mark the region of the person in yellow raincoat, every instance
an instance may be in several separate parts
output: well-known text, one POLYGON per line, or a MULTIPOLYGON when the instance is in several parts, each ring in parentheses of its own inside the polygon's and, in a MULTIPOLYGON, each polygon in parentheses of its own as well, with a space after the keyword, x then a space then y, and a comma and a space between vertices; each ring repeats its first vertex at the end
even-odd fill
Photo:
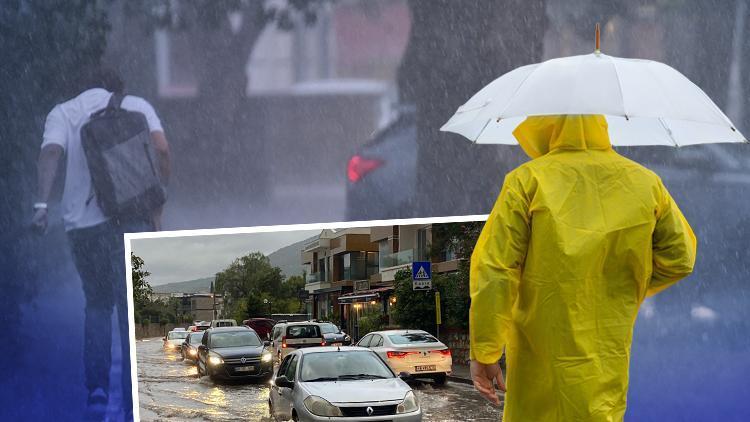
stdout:
POLYGON ((617 154, 611 147, 605 117, 597 115, 529 116, 513 133, 531 160, 509 173, 472 254, 470 282, 471 307, 470 312, 471 371, 476 389, 492 402, 499 403, 493 385, 493 378, 504 391, 503 375, 497 363, 505 349, 508 362, 503 422, 584 421, 621 421, 625 413, 631 340, 638 309, 645 298, 666 288, 693 272, 697 242, 690 226, 657 175, 638 164, 617 154))

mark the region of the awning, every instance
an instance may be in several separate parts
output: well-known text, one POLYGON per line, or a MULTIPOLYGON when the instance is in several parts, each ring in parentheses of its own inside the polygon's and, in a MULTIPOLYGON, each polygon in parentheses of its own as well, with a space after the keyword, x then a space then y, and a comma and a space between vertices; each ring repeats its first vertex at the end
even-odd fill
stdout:
POLYGON ((383 287, 374 289, 360 291, 346 294, 338 297, 339 304, 346 304, 360 302, 366 302, 375 299, 379 298, 381 294, 394 290, 394 287, 383 287))

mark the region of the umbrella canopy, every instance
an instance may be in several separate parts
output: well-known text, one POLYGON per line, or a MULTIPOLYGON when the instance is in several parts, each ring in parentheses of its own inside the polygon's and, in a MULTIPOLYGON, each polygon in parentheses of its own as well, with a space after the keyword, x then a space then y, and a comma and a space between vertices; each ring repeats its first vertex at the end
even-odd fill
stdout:
POLYGON ((554 59, 518 68, 500 77, 475 94, 467 103, 461 106, 441 130, 457 133, 476 143, 517 144, 512 132, 527 116, 571 114, 600 114, 606 116, 612 145, 665 145, 678 146, 696 144, 726 142, 748 142, 728 118, 701 89, 678 71, 662 63, 648 60, 619 58, 599 53, 554 59))

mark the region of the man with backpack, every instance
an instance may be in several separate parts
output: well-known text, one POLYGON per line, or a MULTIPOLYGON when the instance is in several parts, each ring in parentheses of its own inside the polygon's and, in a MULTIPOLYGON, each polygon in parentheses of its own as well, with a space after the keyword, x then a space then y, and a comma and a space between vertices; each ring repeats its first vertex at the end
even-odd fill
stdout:
POLYGON ((122 353, 122 393, 126 419, 132 417, 132 390, 131 386, 125 257, 123 233, 151 231, 159 229, 161 210, 166 198, 164 189, 170 173, 169 148, 159 119, 152 106, 142 98, 123 94, 124 84, 114 70, 98 69, 86 76, 85 90, 76 97, 55 106, 47 116, 38 164, 38 202, 34 204, 33 228, 41 232, 47 231, 48 202, 61 160, 65 159, 65 177, 61 207, 63 221, 74 261, 82 282, 86 303, 85 311, 84 358, 86 386, 89 392, 87 414, 94 419, 103 419, 109 399, 109 375, 111 364, 111 313, 116 306, 122 353))

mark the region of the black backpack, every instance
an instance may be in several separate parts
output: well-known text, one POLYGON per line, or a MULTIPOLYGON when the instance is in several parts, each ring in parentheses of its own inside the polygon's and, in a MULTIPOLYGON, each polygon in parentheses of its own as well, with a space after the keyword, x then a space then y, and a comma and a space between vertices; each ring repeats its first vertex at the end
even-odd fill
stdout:
POLYGON ((165 190, 161 182, 156 155, 151 139, 150 132, 145 116, 141 113, 121 109, 122 94, 114 93, 106 107, 91 115, 90 121, 81 128, 81 141, 91 175, 93 190, 96 195, 97 201, 105 216, 149 216, 151 211, 163 205, 166 200, 165 190))

